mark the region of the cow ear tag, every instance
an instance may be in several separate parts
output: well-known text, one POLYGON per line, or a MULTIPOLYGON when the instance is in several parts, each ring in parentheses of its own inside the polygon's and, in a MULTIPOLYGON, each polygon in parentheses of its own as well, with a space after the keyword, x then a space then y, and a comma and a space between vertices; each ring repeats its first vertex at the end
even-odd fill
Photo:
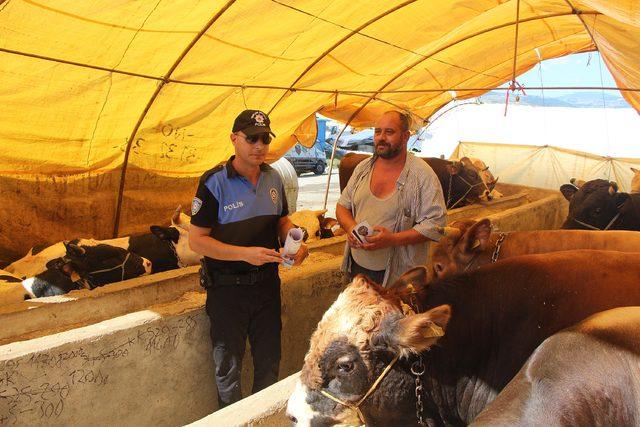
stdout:
MULTIPOLYGON (((415 315, 416 313, 414 309, 403 301, 401 299, 401 306, 403 313, 405 316, 410 315, 415 315)), ((416 292, 415 288, 412 283, 410 283, 406 285, 406 289, 412 297, 412 299, 416 292)))
POLYGON ((475 239, 474 244, 473 243, 472 249, 474 249, 478 248, 481 244, 480 240, 475 239))
POLYGON ((75 271, 72 271, 70 277, 70 278, 73 282, 77 282, 81 280, 81 276, 75 271))
POLYGON ((407 304, 403 301, 401 301, 401 307, 404 315, 406 316, 415 314, 414 310, 407 304))

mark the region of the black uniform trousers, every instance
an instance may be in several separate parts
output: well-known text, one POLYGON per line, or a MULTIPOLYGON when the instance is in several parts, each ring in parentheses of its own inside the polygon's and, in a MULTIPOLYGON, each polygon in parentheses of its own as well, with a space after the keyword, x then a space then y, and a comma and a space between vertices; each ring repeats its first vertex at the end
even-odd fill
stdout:
POLYGON ((262 277, 255 284, 215 284, 215 273, 212 274, 212 287, 207 289, 206 310, 211 322, 210 332, 215 366, 215 376, 218 392, 218 401, 220 409, 241 399, 241 372, 246 340, 248 336, 251 349, 254 371, 252 394, 278 381, 281 346, 280 338, 281 330, 281 310, 280 281, 276 266, 262 271, 262 277))

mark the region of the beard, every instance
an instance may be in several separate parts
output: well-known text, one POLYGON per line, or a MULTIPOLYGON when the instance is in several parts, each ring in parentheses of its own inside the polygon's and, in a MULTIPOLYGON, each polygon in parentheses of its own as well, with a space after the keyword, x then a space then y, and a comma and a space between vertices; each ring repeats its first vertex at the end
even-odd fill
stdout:
POLYGON ((380 157, 384 159, 390 159, 395 157, 399 155, 402 149, 401 145, 394 147, 387 143, 378 143, 375 147, 375 154, 380 157))

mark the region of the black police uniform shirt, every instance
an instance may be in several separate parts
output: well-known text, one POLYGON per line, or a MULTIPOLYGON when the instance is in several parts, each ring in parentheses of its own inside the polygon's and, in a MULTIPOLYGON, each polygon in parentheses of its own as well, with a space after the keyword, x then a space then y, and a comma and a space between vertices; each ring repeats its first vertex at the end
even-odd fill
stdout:
MULTIPOLYGON (((240 246, 258 246, 278 250, 280 246, 278 238, 278 223, 280 218, 288 215, 288 208, 283 183, 277 171, 265 163, 260 166, 261 172, 256 186, 234 169, 232 163, 234 155, 225 164, 221 164, 208 171, 201 177, 197 191, 192 203, 192 212, 191 223, 199 227, 211 228, 210 236, 224 243, 240 246)), ((243 261, 224 261, 204 257, 209 271, 215 269, 227 272, 245 272, 257 267, 243 261)))

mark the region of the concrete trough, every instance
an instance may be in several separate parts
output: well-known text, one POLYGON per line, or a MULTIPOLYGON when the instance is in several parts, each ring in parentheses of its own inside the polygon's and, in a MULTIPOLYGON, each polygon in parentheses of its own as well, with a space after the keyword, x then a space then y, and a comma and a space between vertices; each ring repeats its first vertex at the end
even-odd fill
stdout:
MULTIPOLYGON (((6 310, 0 314, 5 344, 0 346, 0 425, 72 425, 76 426, 111 425, 151 425, 170 426, 181 425, 199 419, 217 409, 217 397, 214 381, 208 318, 204 310, 206 295, 198 286, 197 267, 164 273, 158 281, 141 278, 102 288, 87 295, 73 292, 67 297, 41 303, 25 310, 6 310)), ((283 378, 297 371, 301 365, 309 337, 323 313, 342 289, 344 281, 339 271, 341 258, 323 253, 313 253, 305 267, 281 272, 282 282, 283 354, 280 370, 283 378)), ((250 352, 247 348, 242 387, 245 394, 251 389, 250 352)))
MULTIPOLYGON (((214 382, 208 319, 204 311, 205 295, 198 286, 197 266, 131 280, 90 291, 75 291, 63 297, 46 298, 0 307, 0 421, 0 425, 97 425, 102 424, 175 426, 197 421, 199 425, 285 425, 284 407, 309 344, 309 338, 322 315, 343 288, 345 280, 339 271, 345 236, 313 243, 309 260, 302 267, 281 271, 283 318, 281 376, 285 380, 249 398, 215 413, 217 398, 214 382)), ((566 201, 556 192, 503 185, 500 190, 508 196, 483 208, 467 207, 451 211, 449 220, 465 217, 490 217, 501 231, 557 228, 566 215, 566 201)), ((251 388, 248 348, 243 373, 243 389, 245 396, 251 388)))

